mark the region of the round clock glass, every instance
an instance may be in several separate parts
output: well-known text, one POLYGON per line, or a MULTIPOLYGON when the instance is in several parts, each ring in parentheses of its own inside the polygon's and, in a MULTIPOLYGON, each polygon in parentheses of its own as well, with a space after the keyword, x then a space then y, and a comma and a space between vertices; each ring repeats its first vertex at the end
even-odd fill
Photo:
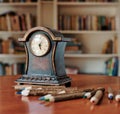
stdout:
POLYGON ((43 34, 36 34, 32 39, 30 43, 30 47, 32 52, 35 56, 43 56, 44 55, 49 51, 50 47, 50 42, 48 38, 48 37, 43 34))

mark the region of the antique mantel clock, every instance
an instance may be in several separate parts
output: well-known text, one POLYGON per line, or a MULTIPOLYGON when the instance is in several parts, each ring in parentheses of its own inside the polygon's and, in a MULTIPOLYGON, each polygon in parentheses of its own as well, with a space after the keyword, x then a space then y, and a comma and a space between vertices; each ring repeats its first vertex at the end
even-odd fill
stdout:
POLYGON ((21 84, 26 83, 34 84, 51 85, 62 85, 64 84, 70 86, 71 80, 66 74, 65 70, 64 57, 64 52, 66 44, 66 42, 70 40, 71 39, 65 39, 61 33, 55 30, 45 27, 35 27, 26 32, 26 33, 23 38, 20 38, 19 41, 24 42, 26 51, 26 70, 25 74, 20 77, 20 78, 16 80, 16 82, 21 84))

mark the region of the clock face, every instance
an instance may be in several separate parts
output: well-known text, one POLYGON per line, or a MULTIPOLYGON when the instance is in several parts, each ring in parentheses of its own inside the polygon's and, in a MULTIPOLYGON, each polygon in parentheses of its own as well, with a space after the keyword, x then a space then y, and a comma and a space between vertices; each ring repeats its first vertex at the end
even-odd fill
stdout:
POLYGON ((31 52, 36 56, 43 56, 44 55, 49 51, 50 47, 50 42, 48 38, 48 37, 43 34, 36 34, 32 39, 30 43, 31 52))

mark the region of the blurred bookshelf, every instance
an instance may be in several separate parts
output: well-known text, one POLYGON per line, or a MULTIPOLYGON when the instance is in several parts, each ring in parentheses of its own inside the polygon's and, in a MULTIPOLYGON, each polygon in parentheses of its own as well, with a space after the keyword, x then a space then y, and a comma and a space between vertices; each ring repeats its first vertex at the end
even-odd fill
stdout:
MULTIPOLYGON (((120 42, 120 12, 119 14, 120 6, 120 0, 0 0, 0 24, 0 37, 1 41, 7 41, 11 37, 13 41, 16 41, 18 38, 23 37, 24 33, 29 29, 35 26, 46 26, 60 31, 64 36, 64 37, 73 39, 72 42, 68 43, 67 44, 65 52, 65 61, 66 67, 70 73, 83 73, 100 74, 109 75, 107 66, 106 62, 112 58, 118 58, 117 62, 119 63, 120 53, 120 48, 118 42, 120 42)), ((13 49, 15 51, 5 53, 1 52, 0 55, 0 60, 4 61, 10 65, 16 63, 25 63, 25 52, 20 52, 22 51, 17 52, 13 49), (9 64, 8 57, 11 62, 9 64)), ((120 75, 119 64, 118 65, 115 75, 120 75)), ((14 45, 11 47, 15 47, 14 45)))
POLYGON ((56 11, 57 18, 55 19, 57 20, 56 25, 56 29, 60 30, 64 35, 65 37, 78 38, 77 42, 80 42, 82 45, 78 52, 75 49, 74 53, 73 51, 70 53, 65 53, 65 58, 66 66, 73 66, 78 68, 78 73, 94 74, 98 74, 107 75, 112 76, 110 75, 116 76, 120 75, 119 70, 119 63, 120 51, 119 53, 120 48, 118 43, 119 41, 119 29, 120 31, 119 25, 120 27, 119 18, 120 14, 119 13, 120 4, 119 0, 67 0, 57 0, 56 3, 57 4, 56 11), (108 73, 108 71, 110 72, 114 71, 115 68, 116 74, 108 73), (106 62, 112 59, 115 59, 111 62, 106 62), (107 63, 111 63, 109 68, 107 63), (116 61, 118 62, 117 66, 115 61, 116 61))
POLYGON ((39 6, 39 2, 41 1, 33 0, 0 0, 0 76, 7 75, 13 75, 20 74, 24 74, 25 70, 25 64, 26 58, 25 51, 24 47, 22 43, 18 42, 18 38, 23 37, 26 31, 33 27, 37 26, 38 24, 37 18, 39 20, 37 17, 40 4, 39 6))

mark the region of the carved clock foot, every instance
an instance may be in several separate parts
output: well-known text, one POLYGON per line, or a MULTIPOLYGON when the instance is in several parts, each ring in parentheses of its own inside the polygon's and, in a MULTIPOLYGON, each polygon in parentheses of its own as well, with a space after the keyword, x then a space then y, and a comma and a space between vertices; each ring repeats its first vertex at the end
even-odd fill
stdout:
POLYGON ((65 83, 65 87, 70 87, 71 86, 71 82, 67 82, 69 83, 65 83))

